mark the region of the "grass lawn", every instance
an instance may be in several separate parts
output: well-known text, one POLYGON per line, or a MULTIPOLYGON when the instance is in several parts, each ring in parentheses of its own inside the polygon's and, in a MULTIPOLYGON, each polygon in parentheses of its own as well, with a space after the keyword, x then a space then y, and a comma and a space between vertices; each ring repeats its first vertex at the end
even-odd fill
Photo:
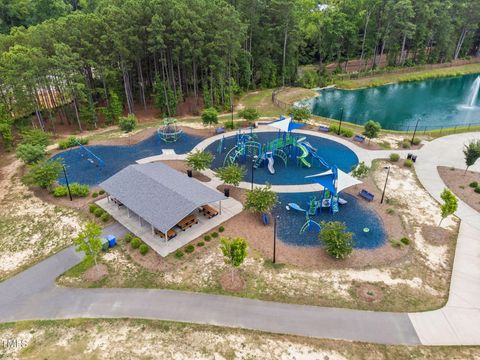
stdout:
POLYGON ((395 72, 383 74, 357 79, 336 81, 337 88, 346 89, 354 89, 379 86, 391 83, 396 83, 416 81, 424 80, 432 78, 437 78, 453 76, 458 76, 473 73, 480 73, 480 63, 472 64, 443 68, 418 70, 407 73, 395 72))
POLYGON ((78 359, 82 358, 95 359, 163 359, 167 358, 184 359, 204 358, 227 359, 334 359, 338 360, 351 359, 471 359, 480 357, 480 348, 471 346, 457 347, 396 346, 282 335, 249 330, 226 328, 225 327, 161 321, 116 319, 74 319, 58 321, 27 321, 0 325, 0 337, 4 342, 16 340, 17 347, 12 345, 0 347, 0 358, 21 359, 78 359))

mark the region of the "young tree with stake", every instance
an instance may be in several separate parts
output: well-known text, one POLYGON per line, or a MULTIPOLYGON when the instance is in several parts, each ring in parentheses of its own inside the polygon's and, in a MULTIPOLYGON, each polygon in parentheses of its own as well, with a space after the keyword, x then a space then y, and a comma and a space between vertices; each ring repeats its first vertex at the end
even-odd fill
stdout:
POLYGON ((441 194, 441 198, 444 202, 444 203, 440 205, 441 215, 441 219, 438 226, 440 227, 444 219, 449 216, 455 213, 458 207, 458 200, 455 196, 449 189, 445 188, 441 194))
POLYGON ((234 278, 234 274, 235 268, 238 268, 244 261, 248 254, 248 245, 245 239, 237 237, 238 238, 222 238, 220 241, 220 248, 224 256, 224 260, 226 264, 230 264, 232 266, 231 273, 231 279, 233 284, 234 278))
POLYGON ((76 245, 76 251, 79 252, 81 251, 85 253, 86 257, 92 259, 97 266, 97 258, 102 248, 102 244, 101 237, 102 230, 100 226, 94 222, 91 221, 86 223, 86 224, 82 230, 74 240, 74 244, 76 245))

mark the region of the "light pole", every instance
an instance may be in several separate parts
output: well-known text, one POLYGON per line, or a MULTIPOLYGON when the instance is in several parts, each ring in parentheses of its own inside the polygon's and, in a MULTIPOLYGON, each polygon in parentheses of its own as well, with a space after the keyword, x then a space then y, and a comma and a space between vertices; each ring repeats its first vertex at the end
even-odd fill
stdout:
POLYGON ((67 175, 65 166, 66 165, 62 164, 63 171, 66 184, 67 187, 70 200, 71 201, 73 201, 70 189, 67 175))
POLYGON ((416 124, 414 130, 413 135, 411 141, 411 145, 413 145, 414 140, 416 133, 419 121, 420 121, 420 118, 417 118, 416 124))
POLYGON ((391 167, 390 166, 386 166, 385 168, 384 166, 384 169, 388 169, 386 178, 383 190, 381 199, 380 204, 383 204, 386 188, 388 180, 391 167))
POLYGON ((273 218, 274 231, 273 242, 273 259, 272 261, 275 265, 276 261, 276 243, 277 225, 277 219, 281 218, 278 215, 273 218))
POLYGON ((251 173, 251 190, 253 190, 254 180, 254 172, 255 168, 254 168, 256 161, 258 158, 258 156, 256 155, 252 158, 251 173))
POLYGON ((341 110, 341 114, 339 126, 338 130, 338 134, 336 135, 340 135, 342 123, 344 110, 342 106, 341 110))

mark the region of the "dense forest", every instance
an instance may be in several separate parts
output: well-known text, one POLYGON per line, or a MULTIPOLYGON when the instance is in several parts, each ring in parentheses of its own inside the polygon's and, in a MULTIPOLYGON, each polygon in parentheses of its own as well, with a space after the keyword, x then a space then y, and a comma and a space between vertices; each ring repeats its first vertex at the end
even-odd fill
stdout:
POLYGON ((369 69, 377 67, 380 59, 387 58, 387 66, 410 66, 421 64, 444 62, 459 58, 480 55, 480 0, 322 0, 146 0, 1 0, 0 5, 0 95, 1 112, 0 131, 4 135, 13 118, 28 117, 36 127, 44 128, 49 118, 73 124, 79 129, 96 127, 101 115, 108 123, 114 122, 122 111, 132 112, 153 102, 165 115, 174 115, 178 104, 188 97, 198 107, 202 106, 229 109, 233 96, 249 89, 302 83, 297 70, 302 64, 318 64, 312 86, 324 81, 326 64, 336 63, 339 73, 351 59, 364 60, 369 69))

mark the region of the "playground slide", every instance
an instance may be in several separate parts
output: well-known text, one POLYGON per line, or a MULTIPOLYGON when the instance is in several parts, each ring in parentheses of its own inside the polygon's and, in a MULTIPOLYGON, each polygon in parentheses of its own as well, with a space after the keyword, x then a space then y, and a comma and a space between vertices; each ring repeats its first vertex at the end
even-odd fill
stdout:
POLYGON ((311 167, 311 164, 306 160, 307 156, 308 158, 309 152, 305 146, 301 144, 297 144, 298 148, 302 151, 302 153, 299 157, 298 155, 298 160, 305 166, 309 168, 311 167))
POLYGON ((316 149, 309 143, 307 142, 302 143, 302 145, 306 148, 313 158, 317 159, 322 165, 323 166, 327 168, 331 168, 330 167, 326 161, 316 153, 316 149))
POLYGON ((271 174, 275 174, 274 163, 274 161, 273 156, 268 156, 270 157, 267 157, 268 162, 268 166, 267 166, 269 171, 271 174))

